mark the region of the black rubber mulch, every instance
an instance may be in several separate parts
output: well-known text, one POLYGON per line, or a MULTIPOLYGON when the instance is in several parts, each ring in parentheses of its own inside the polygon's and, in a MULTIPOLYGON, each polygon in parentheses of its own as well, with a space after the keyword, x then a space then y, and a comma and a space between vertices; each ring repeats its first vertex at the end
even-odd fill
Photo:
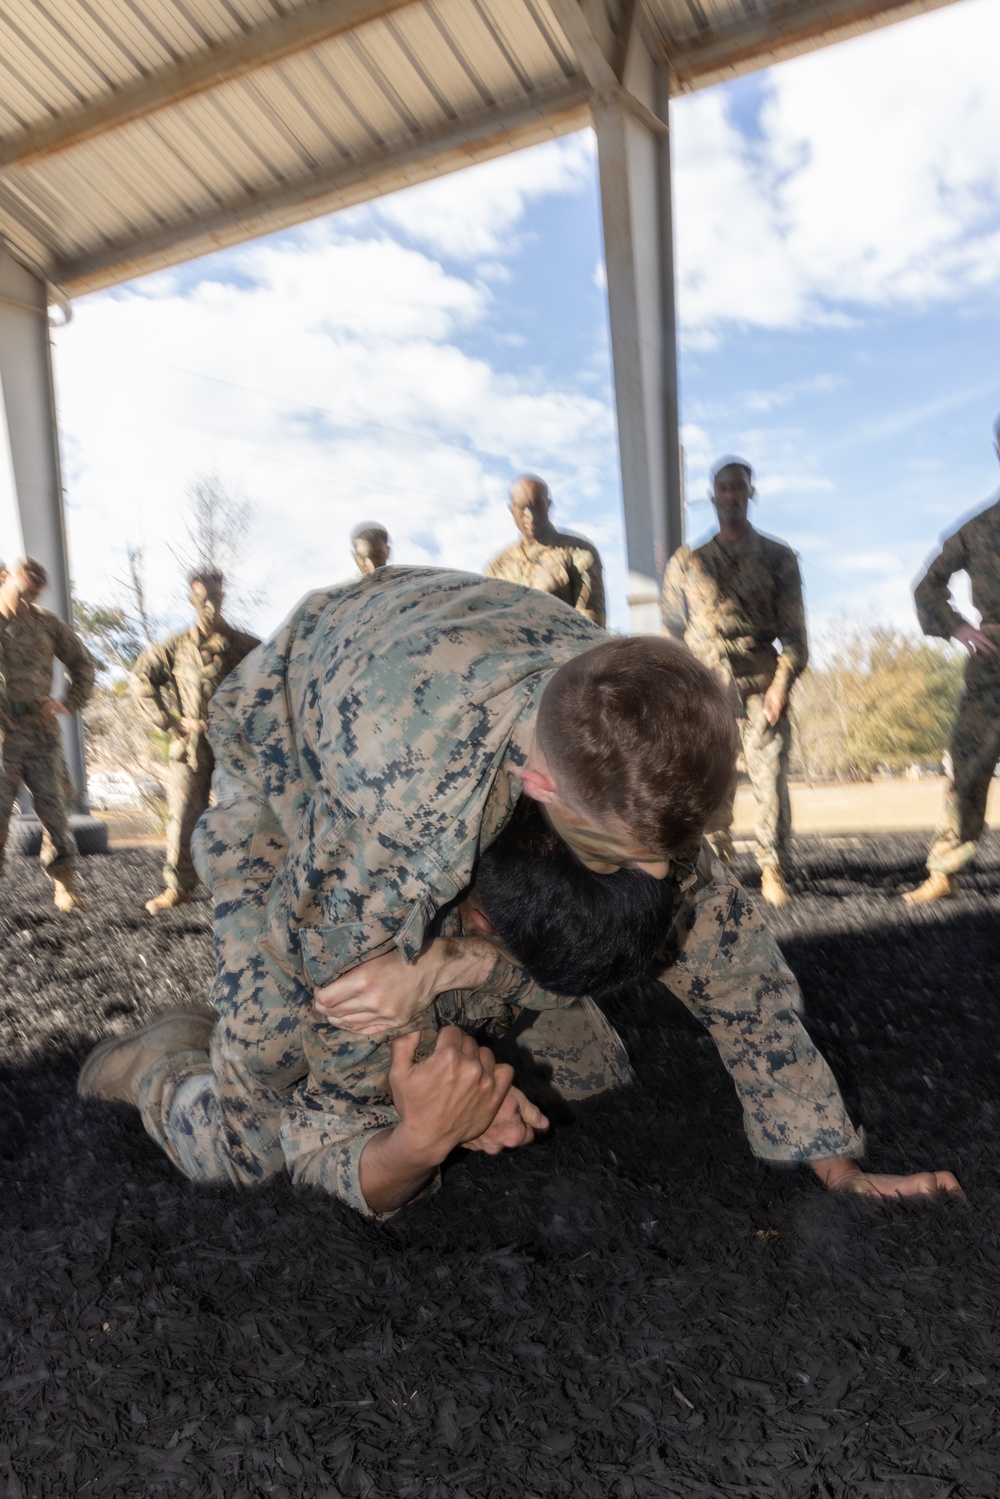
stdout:
POLYGON ((463 1157, 436 1198, 381 1228, 281 1179, 253 1192, 197 1187, 177 1177, 127 1109, 78 1102, 73 1079, 84 1050, 102 1034, 204 993, 211 965, 204 904, 149 922, 140 903, 156 886, 156 856, 138 851, 85 861, 88 913, 61 920, 34 863, 15 858, 2 881, 2 1322, 0 1494, 15 1496, 275 1495, 298 1499, 478 1499, 787 1496, 803 1499, 940 1499, 998 1493, 997 1385, 1000 1381, 997 1093, 1000 846, 989 841, 967 895, 952 905, 910 914, 897 893, 920 875, 920 841, 901 838, 804 845, 802 896, 775 924, 803 984, 813 1029, 868 1130, 873 1164, 888 1170, 933 1164, 957 1171, 969 1202, 882 1205, 827 1196, 804 1170, 759 1166, 745 1147, 733 1094, 710 1045, 663 992, 619 997, 611 1007, 636 1059, 640 1087, 582 1110, 544 1143, 498 1160, 463 1157))

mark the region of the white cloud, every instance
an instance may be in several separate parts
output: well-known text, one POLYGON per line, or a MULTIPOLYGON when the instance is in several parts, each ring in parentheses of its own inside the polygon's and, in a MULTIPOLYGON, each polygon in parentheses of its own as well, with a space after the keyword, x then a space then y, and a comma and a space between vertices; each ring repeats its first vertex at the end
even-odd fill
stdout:
POLYGON ((175 614, 181 604, 180 571, 168 548, 183 531, 184 489, 198 472, 215 471, 255 502, 255 521, 245 569, 247 587, 267 590, 267 606, 252 623, 270 627, 307 589, 351 575, 348 533, 360 519, 375 518, 388 525, 399 561, 480 569, 490 554, 513 538, 504 489, 518 468, 537 468, 551 480, 565 524, 578 524, 608 551, 613 572, 622 573, 620 527, 606 500, 615 491, 613 417, 609 406, 569 378, 562 386, 535 373, 502 374, 476 352, 476 334, 491 312, 491 295, 480 280, 458 275, 371 225, 365 237, 344 232, 342 220, 215 257, 193 283, 189 271, 159 275, 124 291, 83 299, 57 338, 57 376, 65 447, 72 570, 81 597, 107 599, 122 573, 125 544, 143 542, 150 561, 154 609, 175 614))
POLYGON ((401 231, 434 253, 459 261, 491 260, 509 253, 518 244, 518 227, 530 202, 544 196, 578 193, 590 187, 593 179, 595 145, 589 131, 477 165, 455 177, 437 179, 379 201, 372 210, 381 222, 401 231))
POLYGON ((966 0, 962 7, 952 7, 777 67, 767 74, 759 135, 744 134, 728 112, 729 93, 719 87, 674 104, 679 301, 689 347, 702 346, 725 323, 780 328, 841 322, 854 308, 920 306, 1000 281, 1000 95, 995 86, 995 65, 1000 46, 999 0, 966 0), (961 67, 942 66, 942 58, 961 58, 961 67))

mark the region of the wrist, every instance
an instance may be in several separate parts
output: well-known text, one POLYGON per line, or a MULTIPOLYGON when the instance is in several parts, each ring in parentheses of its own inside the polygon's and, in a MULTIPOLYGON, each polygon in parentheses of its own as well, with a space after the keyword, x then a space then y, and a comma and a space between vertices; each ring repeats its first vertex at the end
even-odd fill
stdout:
POLYGON ((849 1180, 864 1174, 856 1159, 842 1158, 826 1158, 809 1162, 811 1167, 828 1190, 836 1190, 849 1180))
POLYGON ((459 1142, 443 1135, 438 1131, 430 1131, 417 1120, 403 1117, 392 1129, 386 1147, 401 1171, 411 1175, 429 1174, 438 1168, 459 1142))
POLYGON ((442 948, 438 956, 438 969, 435 994, 451 990, 474 990, 486 983, 497 961, 499 951, 489 942, 478 935, 438 939, 442 948))

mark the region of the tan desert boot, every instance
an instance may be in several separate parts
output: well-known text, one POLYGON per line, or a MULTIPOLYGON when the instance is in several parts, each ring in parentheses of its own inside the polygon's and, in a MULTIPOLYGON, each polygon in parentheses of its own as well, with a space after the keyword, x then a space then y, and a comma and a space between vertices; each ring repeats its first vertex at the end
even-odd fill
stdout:
POLYGON ((958 895, 959 883, 957 877, 938 871, 930 871, 926 880, 919 886, 902 897, 905 903, 915 905, 954 898, 958 895))
POLYGON ((60 877, 53 877, 54 893, 54 905, 60 912, 68 913, 85 904, 76 887, 75 875, 74 871, 67 871, 60 877))
POLYGON ((192 901, 193 897, 190 892, 177 889, 166 888, 158 895, 145 903, 145 908, 149 914, 154 915, 192 901))
POLYGON ((773 906, 778 907, 786 905, 789 899, 787 888, 781 871, 771 867, 762 869, 761 886, 762 899, 773 906))
POLYGON ((139 1083, 153 1065, 163 1057, 179 1052, 208 1050, 215 1020, 205 1014, 193 1011, 171 1012, 127 1035, 108 1038, 91 1051, 79 1074, 77 1088, 78 1096, 136 1104, 139 1083))

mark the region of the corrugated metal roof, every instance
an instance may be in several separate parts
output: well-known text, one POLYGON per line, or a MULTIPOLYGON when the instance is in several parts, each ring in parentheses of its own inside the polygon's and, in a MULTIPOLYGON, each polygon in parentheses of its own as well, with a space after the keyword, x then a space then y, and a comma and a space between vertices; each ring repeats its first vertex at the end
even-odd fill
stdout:
POLYGON ((668 60, 676 89, 685 90, 949 0, 581 0, 510 0, 15 0, 0 0, 0 233, 23 261, 72 293, 90 289, 586 124, 589 101, 615 74, 580 45, 580 24, 612 61, 637 15, 645 40, 668 60))

